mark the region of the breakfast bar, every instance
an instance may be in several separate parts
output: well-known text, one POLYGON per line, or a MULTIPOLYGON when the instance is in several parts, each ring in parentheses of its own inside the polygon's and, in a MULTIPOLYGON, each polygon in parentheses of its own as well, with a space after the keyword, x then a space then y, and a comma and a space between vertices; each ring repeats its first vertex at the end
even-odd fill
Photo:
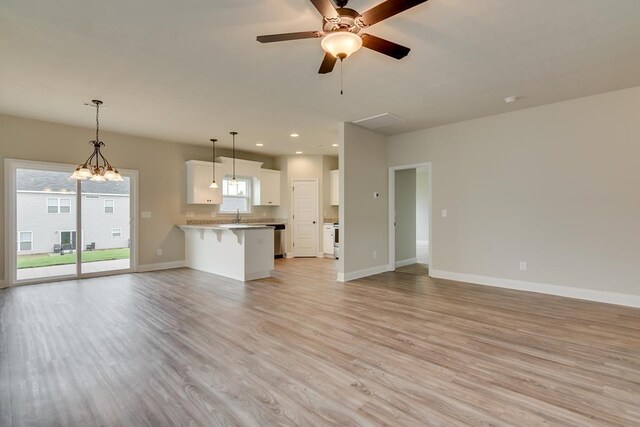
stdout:
POLYGON ((178 225, 185 233, 185 241, 186 263, 188 267, 242 281, 247 281, 270 277, 274 266, 274 227, 266 225, 236 224, 218 224, 216 225, 178 225))

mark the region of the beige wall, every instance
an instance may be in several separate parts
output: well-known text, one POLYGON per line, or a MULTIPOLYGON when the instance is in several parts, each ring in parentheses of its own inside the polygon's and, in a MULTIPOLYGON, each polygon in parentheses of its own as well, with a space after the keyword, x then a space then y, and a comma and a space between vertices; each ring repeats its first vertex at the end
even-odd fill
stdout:
MULTIPOLYGON (((139 170, 139 211, 152 211, 152 219, 139 219, 139 261, 141 265, 184 260, 184 247, 183 232, 173 226, 186 221, 186 211, 193 211, 197 217, 210 217, 215 214, 215 207, 186 205, 186 189, 185 160, 211 160, 211 147, 166 142, 104 131, 101 136, 107 145, 104 151, 108 159, 119 168, 139 170), (156 256, 157 248, 163 248, 163 256, 156 256)), ((0 176, 4 177, 4 158, 9 158, 64 163, 79 163, 87 157, 91 148, 88 143, 95 134, 93 129, 84 128, 0 115, 0 176)), ((241 153, 239 157, 264 162, 263 168, 273 168, 273 161, 270 157, 241 153)), ((4 227, 0 227, 0 235, 3 243, 0 247, 0 277, 4 277, 4 250, 5 246, 4 227)), ((4 184, 0 188, 0 219, 4 225, 4 184)), ((220 156, 229 155, 228 150, 217 150, 220 156)), ((264 215, 263 209, 258 209, 256 213, 260 216, 264 215)), ((206 140, 210 135, 202 135, 206 140)))
POLYGON ((346 280, 367 271, 384 270, 388 265, 388 178, 386 138, 382 135, 349 123, 342 123, 339 130, 340 152, 340 200, 341 252, 342 256, 339 265, 339 270, 346 280), (374 192, 380 193, 378 198, 373 197, 374 192))
POLYGON ((395 171, 395 259, 396 263, 405 261, 416 258, 416 204, 417 200, 416 183, 416 169, 404 169, 395 171))
POLYGON ((418 241, 425 242, 429 240, 429 205, 428 201, 429 197, 429 193, 428 168, 422 167, 416 169, 416 240, 418 241))
POLYGON ((323 166, 323 189, 324 194, 323 207, 323 217, 327 219, 338 219, 339 210, 338 206, 333 206, 330 204, 331 200, 331 180, 330 171, 338 169, 339 165, 338 157, 328 156, 322 156, 323 166))
MULTIPOLYGON (((459 123, 391 137, 388 146, 389 165, 393 166, 423 162, 432 162, 433 219, 432 242, 433 269, 444 271, 611 292, 640 295, 640 194, 638 190, 640 163, 640 87, 628 89, 459 123), (519 261, 528 262, 528 271, 519 271, 519 261), (448 210, 448 218, 441 217, 441 208, 448 210)), ((362 248, 385 242, 383 231, 376 241, 363 243, 362 248)))

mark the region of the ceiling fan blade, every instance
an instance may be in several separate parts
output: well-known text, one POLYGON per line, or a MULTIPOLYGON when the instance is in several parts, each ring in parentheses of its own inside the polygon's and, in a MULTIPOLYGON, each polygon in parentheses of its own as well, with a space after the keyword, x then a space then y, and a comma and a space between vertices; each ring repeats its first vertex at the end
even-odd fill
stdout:
POLYGON ((310 0, 311 2, 324 18, 335 19, 339 18, 339 14, 337 12, 335 7, 330 0, 310 0))
POLYGON ((321 74, 326 74, 332 72, 337 61, 337 58, 328 53, 326 53, 323 60, 319 70, 318 73, 321 74))
POLYGON ((363 46, 394 58, 397 59, 401 59, 408 55, 410 48, 397 44, 370 34, 363 34, 362 36, 363 46))
POLYGON ((257 37, 257 41, 263 43, 279 42, 284 41, 322 37, 323 33, 319 31, 308 31, 306 32, 299 32, 278 34, 268 35, 262 35, 257 37))
POLYGON ((427 1, 428 0, 388 0, 362 13, 361 18, 362 22, 367 26, 372 25, 411 8, 427 1))

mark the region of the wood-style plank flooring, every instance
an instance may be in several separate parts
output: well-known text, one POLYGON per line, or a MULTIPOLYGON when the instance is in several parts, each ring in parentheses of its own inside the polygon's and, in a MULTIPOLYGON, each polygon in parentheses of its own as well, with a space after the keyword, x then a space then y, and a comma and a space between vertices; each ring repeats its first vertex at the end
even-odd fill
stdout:
POLYGON ((400 273, 412 274, 423 275, 428 275, 429 273, 428 266, 425 264, 416 263, 402 267, 396 268, 395 272, 400 273))
POLYGON ((245 284, 186 269, 21 287, 0 291, 0 426, 45 425, 50 426, 219 425, 267 426, 274 425, 387 425, 600 426, 640 426, 640 310, 528 293, 443 281, 412 274, 387 273, 345 284, 335 282, 335 261, 323 259, 278 260, 275 277, 245 284))

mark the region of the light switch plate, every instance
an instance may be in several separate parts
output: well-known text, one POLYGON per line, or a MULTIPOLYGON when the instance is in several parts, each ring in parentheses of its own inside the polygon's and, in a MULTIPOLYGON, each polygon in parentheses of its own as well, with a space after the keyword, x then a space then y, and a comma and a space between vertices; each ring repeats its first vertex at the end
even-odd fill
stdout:
POLYGON ((444 219, 445 218, 448 216, 448 212, 447 209, 442 209, 441 211, 441 215, 444 219))
POLYGON ((150 211, 141 211, 141 218, 146 219, 148 219, 152 217, 152 215, 150 211))

